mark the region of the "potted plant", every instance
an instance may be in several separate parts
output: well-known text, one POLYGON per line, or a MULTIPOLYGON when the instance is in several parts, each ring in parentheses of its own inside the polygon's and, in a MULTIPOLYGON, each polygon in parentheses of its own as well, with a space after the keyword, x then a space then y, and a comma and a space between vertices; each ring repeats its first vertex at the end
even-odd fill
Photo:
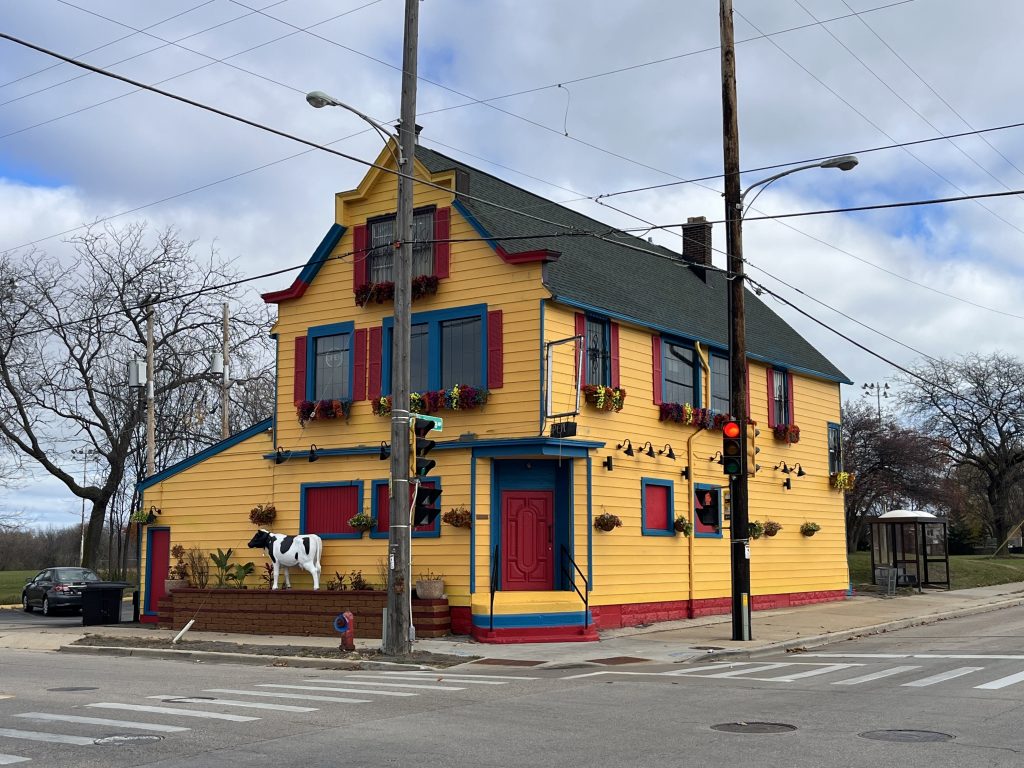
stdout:
POLYGON ((372 530, 376 522, 373 517, 363 512, 361 512, 351 517, 347 522, 350 527, 361 532, 372 530))
POLYGON ((621 527, 622 523, 620 516, 609 513, 603 513, 594 518, 593 523, 594 527, 599 530, 608 532, 613 530, 614 528, 621 527))
POLYGON ((778 424, 773 429, 773 434, 776 440, 790 444, 798 443, 800 439, 800 428, 795 424, 778 424))
POLYGON ((853 490, 856 478, 854 473, 842 471, 830 475, 830 484, 834 489, 842 491, 853 490))
POLYGON ((269 502, 265 504, 258 504, 250 510, 249 519, 255 525, 260 527, 271 525, 276 518, 276 507, 273 503, 269 502))
POLYGON ((185 561, 186 557, 186 550, 181 544, 177 544, 169 550, 171 555, 176 562, 170 566, 167 579, 164 581, 165 593, 169 593, 174 590, 184 588, 189 586, 188 573, 188 567, 185 561))
POLYGON ((755 520, 748 523, 748 537, 752 539, 759 539, 765 532, 764 525, 759 521, 755 520))
POLYGON ((782 525, 775 521, 767 519, 763 525, 764 531, 764 535, 770 537, 774 537, 778 532, 782 530, 782 525))
POLYGON ((692 523, 684 516, 677 516, 673 523, 673 527, 676 532, 680 533, 685 537, 689 537, 692 533, 692 523))
POLYGON ((820 525, 815 522, 806 522, 801 525, 800 530, 801 534, 806 537, 811 537, 817 532, 821 530, 820 525))
POLYGON ((416 592, 419 599, 434 600, 443 598, 444 590, 443 574, 436 574, 428 570, 417 577, 416 586, 416 592))
POLYGON ((472 517, 470 511, 463 506, 450 509, 442 514, 442 521, 447 524, 457 528, 463 528, 470 529, 472 522, 472 517))

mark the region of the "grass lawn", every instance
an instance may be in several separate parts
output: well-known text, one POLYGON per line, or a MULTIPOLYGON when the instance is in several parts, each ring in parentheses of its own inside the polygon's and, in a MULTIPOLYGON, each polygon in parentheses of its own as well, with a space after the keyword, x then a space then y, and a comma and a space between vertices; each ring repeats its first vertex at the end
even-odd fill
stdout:
POLYGON ((25 570, 23 571, 0 571, 0 605, 21 603, 21 592, 26 580, 35 576, 39 570, 25 570))
MULTIPOLYGON (((1007 558, 994 558, 984 555, 969 555, 965 556, 949 556, 951 575, 952 589, 960 589, 1024 581, 1024 556, 1014 555, 1007 558)), ((859 552, 848 555, 851 579, 854 585, 871 583, 871 559, 870 552, 859 552)))

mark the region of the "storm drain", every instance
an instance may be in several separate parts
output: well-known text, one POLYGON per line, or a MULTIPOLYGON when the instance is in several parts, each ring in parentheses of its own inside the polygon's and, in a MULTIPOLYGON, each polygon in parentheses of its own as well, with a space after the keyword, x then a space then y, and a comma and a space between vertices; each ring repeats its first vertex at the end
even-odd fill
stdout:
POLYGON ((74 686, 70 687, 59 687, 47 689, 48 692, 77 692, 98 690, 98 687, 91 687, 81 686, 77 687, 74 686))
POLYGON ((769 734, 790 732, 796 730, 796 726, 788 724, 767 722, 733 722, 710 726, 714 730, 731 733, 756 734, 769 734))
POLYGON ((147 743, 162 740, 164 737, 157 735, 115 735, 94 740, 94 745, 109 745, 116 746, 143 743, 147 743))
POLYGON ((877 730, 860 733, 859 736, 868 739, 889 742, 914 743, 937 742, 944 742, 954 740, 954 736, 947 733, 918 730, 877 730))

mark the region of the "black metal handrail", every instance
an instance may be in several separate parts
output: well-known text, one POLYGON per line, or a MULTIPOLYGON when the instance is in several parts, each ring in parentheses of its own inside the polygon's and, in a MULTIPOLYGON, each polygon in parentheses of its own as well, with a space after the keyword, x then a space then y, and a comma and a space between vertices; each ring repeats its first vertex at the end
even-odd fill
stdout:
POLYGON ((584 605, 584 629, 589 629, 589 582, 581 569, 569 553, 565 545, 561 545, 561 550, 563 558, 562 567, 562 572, 564 576, 568 578, 570 584, 583 601, 584 605), (565 560, 568 560, 582 580, 585 588, 583 593, 577 586, 573 574, 565 565, 565 560))
POLYGON ((493 634, 494 628, 494 601, 495 593, 498 587, 498 568, 499 564, 498 557, 498 548, 496 545, 493 552, 490 585, 490 630, 493 634))

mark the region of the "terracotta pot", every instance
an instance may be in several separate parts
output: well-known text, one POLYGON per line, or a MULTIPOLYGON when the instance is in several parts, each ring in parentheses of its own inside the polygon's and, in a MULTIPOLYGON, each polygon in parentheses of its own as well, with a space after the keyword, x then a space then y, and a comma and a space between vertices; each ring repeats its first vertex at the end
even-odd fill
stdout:
POLYGON ((417 580, 416 585, 416 591, 419 599, 441 599, 444 592, 444 584, 443 580, 417 580))

